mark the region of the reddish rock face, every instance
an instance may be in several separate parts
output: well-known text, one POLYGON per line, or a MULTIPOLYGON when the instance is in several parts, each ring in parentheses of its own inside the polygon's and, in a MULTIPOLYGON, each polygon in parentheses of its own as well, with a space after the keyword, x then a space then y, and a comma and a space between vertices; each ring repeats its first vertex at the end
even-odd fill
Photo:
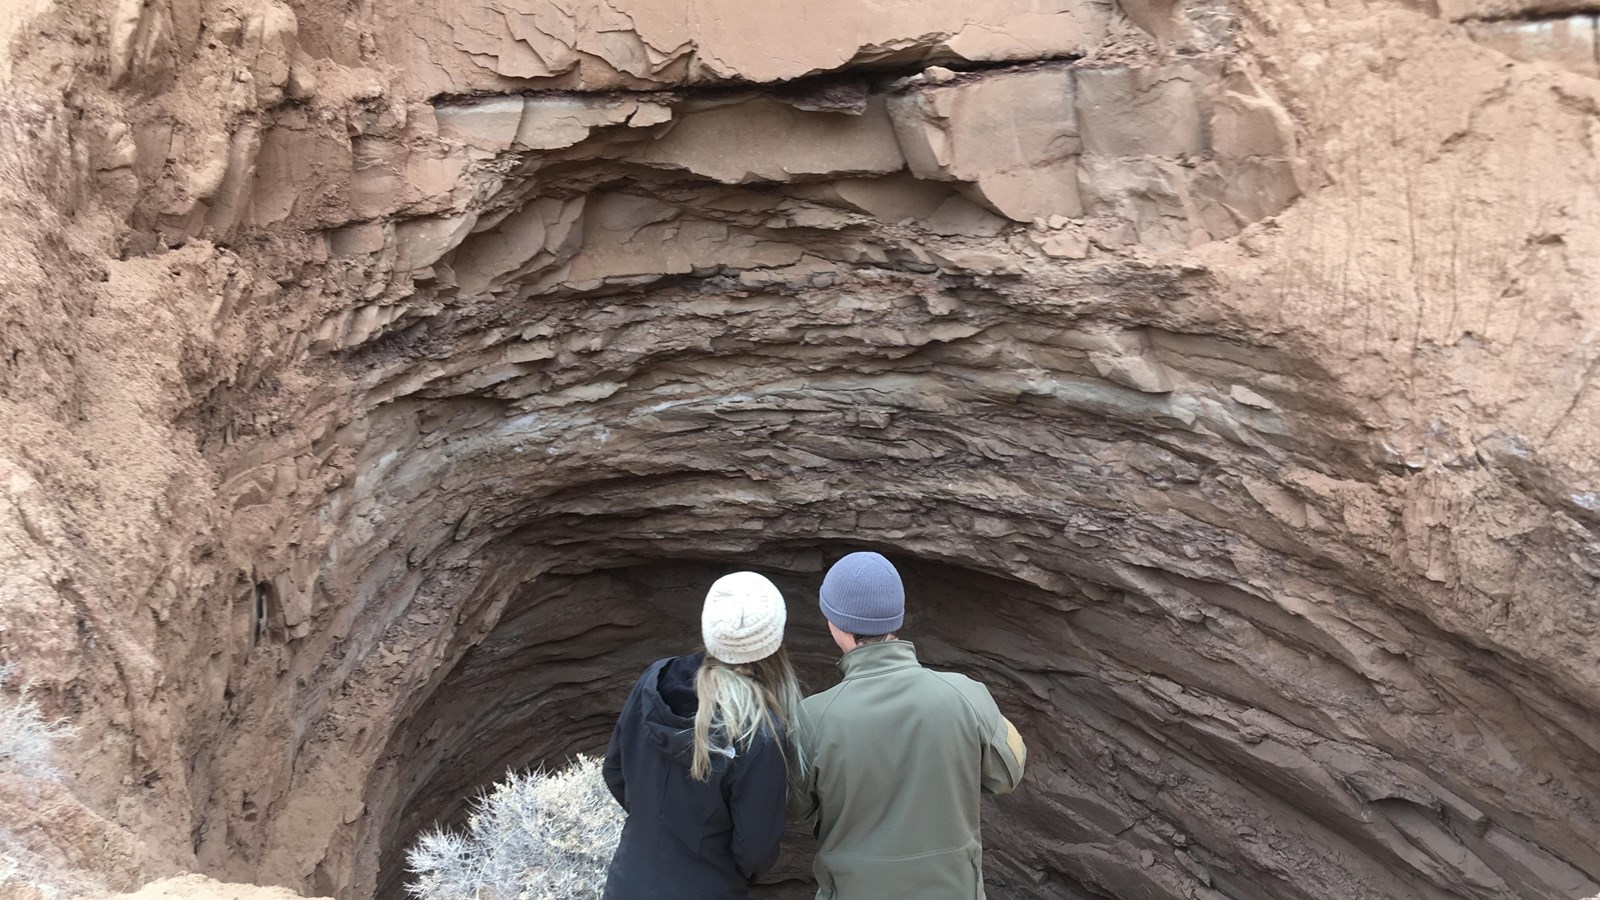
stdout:
MULTIPOLYGON (((505 771, 599 748, 640 666, 693 648, 702 591, 733 566, 771 574, 791 600, 790 643, 814 689, 835 678, 814 592, 829 562, 854 548, 889 552, 908 576, 910 637, 928 662, 984 679, 1033 748, 1025 787, 985 810, 992 895, 1019 898, 1575 898, 1600 893, 1600 389, 1600 226, 1591 9, 1496 5, 1134 3, 1123 16, 1093 3, 551 4, 30 1, 0 16, 0 226, 10 249, 0 256, 0 657, 36 680, 39 699, 80 726, 45 805, 0 776, 0 811, 43 866, 124 888, 181 868, 348 899, 401 895, 403 850, 421 827, 459 817, 473 792, 505 771)), ((798 832, 769 896, 807 895, 807 838, 798 832)))

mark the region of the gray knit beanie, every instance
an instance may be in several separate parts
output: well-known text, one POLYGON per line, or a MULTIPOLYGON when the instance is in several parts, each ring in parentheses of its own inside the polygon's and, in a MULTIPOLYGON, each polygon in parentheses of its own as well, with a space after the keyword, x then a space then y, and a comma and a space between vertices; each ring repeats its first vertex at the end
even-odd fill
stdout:
POLYGON ((897 631, 902 625, 904 618, 904 589, 898 572, 883 555, 873 552, 855 552, 844 557, 830 568, 820 589, 820 606, 826 618, 843 632, 865 636, 882 635, 897 631))

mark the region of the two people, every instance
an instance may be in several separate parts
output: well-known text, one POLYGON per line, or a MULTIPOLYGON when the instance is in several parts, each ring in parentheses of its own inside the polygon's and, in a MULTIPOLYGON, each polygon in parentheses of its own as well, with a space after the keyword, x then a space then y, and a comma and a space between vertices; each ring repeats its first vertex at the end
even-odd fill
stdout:
POLYGON ((603 770, 613 794, 629 815, 611 866, 605 900, 747 900, 749 881, 775 864, 791 795, 821 842, 815 865, 819 900, 983 898, 979 794, 1009 792, 1021 781, 1026 747, 983 685, 961 675, 923 669, 912 644, 898 638, 905 610, 904 586, 892 564, 878 553, 852 553, 830 568, 820 592, 821 607, 841 656, 841 684, 804 700, 781 640, 787 612, 777 588, 760 575, 743 571, 717 580, 708 594, 702 618, 703 653, 657 661, 636 682, 612 736, 603 770))

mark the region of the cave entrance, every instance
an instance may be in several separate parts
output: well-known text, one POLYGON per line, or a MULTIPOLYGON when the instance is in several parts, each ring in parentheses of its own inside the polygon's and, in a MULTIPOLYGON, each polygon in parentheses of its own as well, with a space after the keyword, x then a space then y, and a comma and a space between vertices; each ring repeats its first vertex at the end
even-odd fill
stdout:
MULTIPOLYGON (((367 796, 381 832, 369 836, 379 859, 378 898, 403 897, 404 850, 424 826, 461 821, 470 797, 513 767, 560 765, 577 752, 600 753, 631 683, 650 660, 695 649, 703 591, 719 576, 743 567, 761 571, 779 584, 790 606, 787 642, 809 691, 833 685, 837 656, 814 598, 827 565, 853 549, 876 549, 891 555, 907 584, 908 612, 904 632, 928 666, 970 674, 987 685, 1030 743, 1029 775, 1021 791, 985 802, 986 875, 996 895, 1017 898, 1292 898, 1305 896, 1291 861, 1328 873, 1348 873, 1360 897, 1390 897, 1415 889, 1418 841, 1456 842, 1489 856, 1496 845, 1549 856, 1492 825, 1471 832, 1473 809, 1439 786, 1438 805, 1403 783, 1432 783, 1406 761, 1330 743, 1318 734, 1341 699, 1366 689, 1325 636, 1236 586, 1152 567, 1118 564, 1103 578, 1064 576, 1045 587, 993 572, 1027 563, 953 533, 943 554, 922 540, 771 544, 735 553, 633 556, 552 569, 518 587, 494 628, 460 660, 396 731, 367 796), (1377 810, 1382 819, 1361 821, 1350 809, 1377 810)), ((810 897, 810 836, 794 831, 778 870, 756 896, 773 899, 810 897)), ((1054 560, 1057 571, 1095 571, 1095 554, 1054 560)), ((1574 885, 1588 885, 1580 871, 1567 868, 1574 885)))
MULTIPOLYGON (((338 825, 304 838, 294 802, 275 819, 283 873, 315 858, 317 892, 399 897, 404 847, 423 826, 459 820, 470 795, 511 767, 552 764, 601 748, 628 687, 648 660, 693 649, 702 592, 721 573, 748 566, 773 576, 791 599, 793 651, 813 689, 833 683, 832 654, 813 601, 830 558, 875 545, 900 563, 912 599, 907 633, 930 665, 968 672, 988 684, 1033 747, 1026 789, 990 809, 987 871, 1004 897, 1296 898, 1571 896, 1600 868, 1590 810, 1569 802, 1570 785, 1592 785, 1590 714, 1506 660, 1488 661, 1426 611, 1454 602, 1387 558, 1401 533, 1374 482, 1383 471, 1364 417, 1303 349, 1240 326, 1201 270, 1158 255, 1206 243, 1283 209, 1297 192, 1276 107, 1245 75, 1212 59, 1149 67, 1055 62, 970 73, 944 84, 868 85, 845 111, 744 90, 712 95, 506 95, 448 99, 433 108, 441 149, 477 180, 455 200, 395 221, 348 224, 328 240, 350 284, 407 271, 405 303, 385 296, 324 322, 311 346, 340 358, 360 394, 357 420, 334 419, 324 452, 355 473, 322 512, 337 538, 277 599, 309 683, 334 685, 328 713, 311 699, 297 727, 331 733, 296 773, 298 800, 346 777, 345 747, 363 752, 362 802, 340 807, 338 825), (1486 748, 1536 761, 1549 786, 1531 806, 1527 771, 1483 763, 1486 748), (963 147, 1014 149, 973 169, 963 147)), ((786 890, 803 894, 804 865, 788 859, 786 890)))
MULTIPOLYGON (((398 810, 383 835, 379 898, 403 898, 404 851, 421 829, 436 823, 461 824, 472 797, 513 768, 561 765, 576 753, 602 753, 616 716, 637 674, 653 659, 692 651, 699 646, 699 611, 705 591, 718 576, 742 567, 761 571, 781 587, 790 608, 786 642, 809 692, 837 684, 837 654, 815 600, 825 566, 856 547, 827 547, 760 554, 750 560, 649 560, 587 573, 545 576, 522 590, 492 632, 460 661, 421 708, 398 732, 390 752, 398 810)), ((1077 779, 1063 759, 1093 760, 1087 729, 1075 728, 1055 705, 1085 681, 1089 667, 1066 650, 1044 651, 1047 618, 1068 624, 1057 612, 1062 603, 1029 586, 946 564, 895 554, 908 591, 906 637, 930 666, 964 672, 987 683, 1006 713, 1029 735, 1032 766, 1060 785, 1077 779)), ((1018 796, 985 800, 991 883, 1008 896, 1102 896, 1083 887, 1064 869, 1048 871, 1037 866, 1046 834, 1051 842, 1082 830, 1059 807, 1018 796)), ((786 841, 784 857, 757 896, 784 898, 810 896, 811 837, 795 829, 786 841)))

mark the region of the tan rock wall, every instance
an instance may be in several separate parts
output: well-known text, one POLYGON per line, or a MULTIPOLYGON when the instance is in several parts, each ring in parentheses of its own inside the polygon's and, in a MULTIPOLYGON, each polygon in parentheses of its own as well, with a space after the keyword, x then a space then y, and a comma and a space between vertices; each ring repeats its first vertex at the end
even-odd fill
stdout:
POLYGON ((100 865, 121 887, 181 868, 349 898, 395 891, 404 841, 503 769, 595 747, 636 667, 689 641, 697 582, 734 563, 765 566, 794 599, 797 647, 814 684, 831 677, 809 597, 830 554, 863 545, 898 551, 920 605, 915 636, 933 661, 984 677, 1036 747, 1028 788, 990 809, 990 872, 1005 897, 1579 897, 1596 892, 1600 840, 1597 486, 1595 82, 1563 44, 1508 43, 1509 21, 1543 11, 1343 4, 938 4, 667 7, 280 3, 267 0, 73 1, 0 20, 12 43, 0 115, 0 219, 16 249, 1 257, 0 506, 0 645, 84 731, 68 752, 75 820, 128 852, 100 865))

